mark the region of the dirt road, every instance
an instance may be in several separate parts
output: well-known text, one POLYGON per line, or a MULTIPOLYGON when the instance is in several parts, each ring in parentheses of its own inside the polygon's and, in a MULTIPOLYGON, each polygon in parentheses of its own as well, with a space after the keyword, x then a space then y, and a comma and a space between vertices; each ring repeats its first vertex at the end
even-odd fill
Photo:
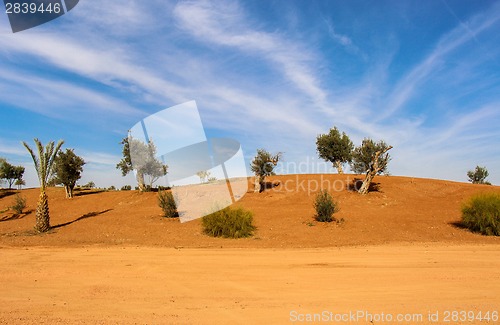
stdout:
MULTIPOLYGON (((355 323, 368 323, 371 319, 375 324, 394 323, 400 317, 406 318, 405 324, 429 324, 429 311, 435 324, 446 322, 447 311, 470 312, 468 316, 490 313, 500 311, 500 251, 497 245, 474 245, 416 244, 312 249, 186 249, 131 247, 39 248, 0 248, 0 287, 2 291, 0 302, 0 324, 202 324, 276 324, 303 323, 315 317, 332 324, 355 323)), ((449 324, 486 324, 486 321, 454 322, 450 312, 449 324)))

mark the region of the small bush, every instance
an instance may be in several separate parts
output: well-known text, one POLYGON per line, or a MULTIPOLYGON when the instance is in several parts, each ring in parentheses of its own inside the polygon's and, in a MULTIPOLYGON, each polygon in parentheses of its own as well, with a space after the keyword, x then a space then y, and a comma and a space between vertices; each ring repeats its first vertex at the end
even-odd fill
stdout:
POLYGON ((133 188, 129 185, 125 185, 121 187, 121 190, 124 191, 129 191, 133 188))
POLYGON ((158 203, 164 214, 164 217, 169 218, 173 218, 180 217, 178 213, 177 208, 173 194, 169 191, 159 191, 158 194, 158 203))
POLYGON ((11 208, 18 214, 22 214, 24 209, 26 208, 26 199, 21 196, 20 194, 16 194, 14 202, 14 204, 11 208))
POLYGON ((481 233, 485 235, 491 235, 500 236, 500 194, 496 193, 491 193, 489 194, 480 194, 472 197, 462 208, 462 224, 466 227, 475 232, 481 233))
POLYGON ((317 195, 315 199, 314 206, 316 212, 315 219, 320 222, 331 222, 337 220, 333 216, 334 213, 338 211, 337 204, 333 201, 332 197, 327 190, 321 190, 317 195))
POLYGON ((229 206, 223 209, 209 215, 204 216, 202 219, 203 232, 212 237, 236 238, 251 237, 255 228, 253 225, 253 215, 251 211, 248 211, 241 208, 231 209, 229 206))

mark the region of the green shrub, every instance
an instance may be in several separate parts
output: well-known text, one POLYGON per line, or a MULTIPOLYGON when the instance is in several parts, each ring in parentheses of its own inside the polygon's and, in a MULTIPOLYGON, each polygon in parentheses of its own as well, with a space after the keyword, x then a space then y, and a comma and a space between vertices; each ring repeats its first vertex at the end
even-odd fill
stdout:
POLYGON ((490 193, 488 194, 480 194, 472 197, 462 208, 462 224, 466 227, 475 232, 478 232, 487 235, 491 235, 500 236, 500 194, 496 193, 490 193))
POLYGON ((317 195, 315 199, 314 206, 316 212, 315 219, 320 222, 331 222, 337 220, 333 216, 334 213, 338 211, 337 205, 333 200, 332 196, 328 192, 327 190, 321 190, 317 195))
POLYGON ((178 213, 177 208, 173 194, 169 191, 159 191, 158 194, 158 203, 164 214, 164 217, 169 218, 173 218, 180 217, 178 213))
POLYGON ((129 191, 133 188, 129 185, 125 185, 121 187, 121 191, 129 191))
POLYGON ((26 208, 26 199, 21 196, 20 194, 16 194, 14 202, 14 204, 11 208, 18 214, 22 214, 24 209, 26 208))
POLYGON ((240 238, 252 236, 255 229, 253 225, 253 215, 251 211, 245 210, 242 208, 231 209, 229 206, 223 209, 209 215, 204 216, 202 219, 202 225, 204 233, 213 237, 236 238, 240 238))

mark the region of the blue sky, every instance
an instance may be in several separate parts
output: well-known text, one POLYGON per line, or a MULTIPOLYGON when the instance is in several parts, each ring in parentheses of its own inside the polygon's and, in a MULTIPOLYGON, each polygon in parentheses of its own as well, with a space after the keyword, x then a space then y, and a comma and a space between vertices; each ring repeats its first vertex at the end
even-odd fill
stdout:
POLYGON ((209 137, 224 136, 240 140, 248 165, 257 148, 284 152, 285 163, 297 163, 316 160, 315 137, 334 126, 348 133, 356 145, 366 136, 394 145, 389 173, 399 175, 467 181, 466 172, 478 165, 487 166, 492 184, 500 184, 500 1, 288 1, 109 1, 81 0, 78 6, 61 18, 29 30, 12 34, 5 12, 0 15, 0 156, 27 167, 27 186, 37 186, 30 158, 20 143, 38 137, 43 141, 65 139, 65 148, 72 148, 87 161, 81 183, 92 180, 99 186, 134 184, 133 176, 123 177, 115 167, 121 156, 120 141, 138 121, 165 108, 195 99, 209 137))

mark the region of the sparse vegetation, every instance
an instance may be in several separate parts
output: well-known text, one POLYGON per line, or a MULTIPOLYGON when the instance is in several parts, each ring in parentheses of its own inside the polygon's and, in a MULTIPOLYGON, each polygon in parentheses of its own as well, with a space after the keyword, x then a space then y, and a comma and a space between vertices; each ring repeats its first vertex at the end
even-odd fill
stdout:
POLYGON ((96 187, 95 183, 93 181, 89 181, 89 182, 81 186, 83 188, 88 189, 92 189, 96 187))
POLYGON ((208 177, 210 176, 210 172, 208 171, 200 171, 195 174, 200 178, 200 183, 204 183, 206 182, 208 177))
POLYGON ((83 165, 86 163, 83 159, 74 153, 73 149, 66 149, 66 152, 60 151, 55 160, 53 171, 53 177, 51 183, 56 185, 61 184, 65 187, 66 198, 73 198, 73 191, 75 187, 77 181, 81 178, 81 174, 83 170, 83 165))
POLYGON ((471 198, 462 208, 462 224, 469 229, 475 232, 478 232, 485 235, 491 235, 500 236, 500 194, 496 193, 490 193, 488 194, 479 194, 471 198))
POLYGON ((0 180, 4 180, 8 183, 9 189, 12 189, 12 185, 13 185, 18 181, 22 180, 25 170, 26 169, 22 166, 16 166, 12 165, 5 160, 6 159, 1 158, 0 161, 0 180))
POLYGON ((204 233, 213 237, 236 238, 242 238, 252 236, 255 229, 253 225, 253 215, 251 211, 245 210, 242 208, 235 208, 227 207, 209 215, 204 216, 202 219, 202 225, 204 233))
POLYGON ((16 194, 16 195, 14 199, 14 205, 11 206, 12 210, 14 210, 16 214, 22 214, 24 209, 26 208, 26 198, 22 197, 20 194, 16 194))
POLYGON ((149 188, 151 189, 154 183, 161 177, 166 175, 168 166, 161 163, 156 157, 156 147, 152 141, 146 143, 140 140, 133 138, 129 133, 129 136, 123 139, 121 143, 123 146, 123 151, 122 149, 123 156, 122 160, 117 164, 116 168, 121 170, 124 177, 129 173, 134 170, 136 171, 136 177, 138 184, 139 191, 147 191, 147 187, 145 181, 145 175, 149 176, 149 188))
POLYGON ((487 178, 489 174, 488 170, 484 167, 476 166, 475 170, 469 170, 467 173, 470 182, 474 184, 483 184, 490 185, 492 184, 485 180, 487 178))
POLYGON ((161 191, 161 189, 158 193, 158 203, 164 214, 164 217, 169 218, 174 218, 179 217, 176 204, 175 199, 171 191, 161 191))
POLYGON ((367 194, 369 190, 371 182, 376 175, 387 172, 388 163, 390 160, 390 155, 386 152, 394 147, 388 145, 383 141, 375 142, 371 139, 365 138, 360 146, 354 149, 352 158, 351 169, 356 173, 362 174, 365 173, 365 178, 361 186, 358 191, 361 194, 367 194))
POLYGON ((352 153, 354 146, 352 142, 348 136, 342 131, 342 136, 339 130, 335 127, 330 130, 328 134, 324 134, 318 135, 316 142, 317 150, 319 157, 323 159, 332 163, 337 170, 339 174, 343 174, 343 165, 352 161, 352 153))
POLYGON ((47 232, 50 228, 50 221, 48 199, 46 192, 47 183, 53 167, 56 156, 64 141, 60 140, 55 146, 53 141, 49 142, 44 148, 42 144, 38 139, 34 139, 38 151, 38 155, 30 148, 26 142, 23 142, 24 147, 28 150, 33 160, 40 184, 40 194, 36 211, 36 219, 35 230, 39 232, 47 232))
POLYGON ((274 169, 278 162, 282 158, 282 153, 280 152, 274 155, 272 155, 264 149, 258 149, 256 155, 251 163, 251 170, 255 175, 255 187, 254 192, 262 192, 265 187, 265 177, 275 175, 274 169))
POLYGON ((320 222, 331 222, 336 220, 332 215, 339 210, 337 203, 335 203, 332 197, 327 190, 321 190, 317 195, 315 199, 314 206, 316 212, 315 219, 320 222))

